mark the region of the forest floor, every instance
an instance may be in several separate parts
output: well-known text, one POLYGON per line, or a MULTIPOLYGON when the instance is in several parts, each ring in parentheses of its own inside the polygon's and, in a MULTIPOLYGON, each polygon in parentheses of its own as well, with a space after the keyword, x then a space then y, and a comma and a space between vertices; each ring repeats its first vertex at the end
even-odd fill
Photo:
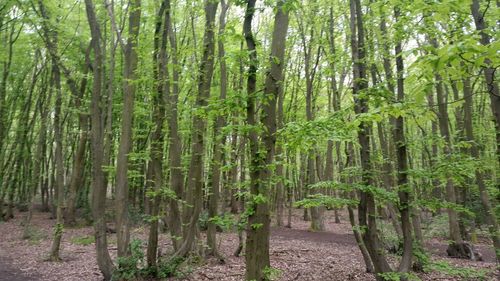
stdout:
MULTIPOLYGON (((92 227, 66 228, 63 237, 61 248, 61 262, 49 262, 45 261, 51 242, 52 225, 56 222, 50 218, 50 213, 36 212, 33 217, 33 226, 30 232, 31 238, 22 240, 23 228, 21 223, 25 214, 17 213, 15 219, 0 223, 0 280, 18 281, 29 280, 51 281, 102 280, 96 263, 92 227)), ((272 228, 270 257, 272 266, 282 272, 278 280, 333 280, 355 280, 364 281, 375 280, 373 275, 365 273, 364 262, 355 241, 346 214, 341 214, 341 224, 333 223, 333 212, 326 211, 326 232, 308 232, 309 222, 302 221, 302 210, 295 210, 292 219, 292 228, 272 228)), ((440 270, 427 273, 419 273, 418 277, 423 280, 500 280, 496 269, 494 251, 490 245, 481 243, 476 246, 483 255, 484 261, 473 261, 454 259, 446 257, 446 240, 433 238, 427 240, 426 248, 432 253, 431 258, 440 270)), ((214 260, 204 261, 195 266, 184 267, 185 275, 172 280, 217 280, 224 281, 244 279, 244 256, 238 257, 232 256, 239 242, 236 233, 218 233, 220 253, 225 257, 225 263, 221 264, 214 260)), ((169 236, 161 233, 160 242, 162 253, 169 253, 172 248, 169 236)), ((145 227, 137 227, 131 233, 132 237, 147 241, 147 232, 145 227)), ((113 258, 116 256, 116 234, 109 234, 110 252, 113 258)))

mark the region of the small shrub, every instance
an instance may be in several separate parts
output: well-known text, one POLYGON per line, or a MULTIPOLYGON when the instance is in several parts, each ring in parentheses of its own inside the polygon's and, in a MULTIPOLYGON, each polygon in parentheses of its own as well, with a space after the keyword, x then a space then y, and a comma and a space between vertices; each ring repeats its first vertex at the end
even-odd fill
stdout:
POLYGON ((282 274, 282 271, 279 269, 271 267, 267 267, 263 269, 264 278, 265 280, 274 281, 274 280, 278 280, 282 274))
POLYGON ((135 279, 142 274, 142 266, 144 258, 144 253, 142 247, 142 241, 138 239, 133 239, 130 244, 130 256, 123 257, 119 257, 117 260, 118 264, 117 268, 113 274, 113 280, 131 280, 135 279))
POLYGON ((208 222, 209 218, 208 213, 209 212, 205 211, 200 214, 198 222, 198 225, 201 231, 206 231, 208 228, 208 222))
POLYGON ((435 271, 443 273, 449 276, 458 277, 464 280, 487 280, 487 275, 488 271, 484 269, 476 269, 461 267, 455 267, 451 265, 445 261, 436 261, 431 263, 425 267, 425 271, 435 271))
POLYGON ((449 237, 449 231, 448 218, 447 214, 441 214, 432 218, 432 220, 428 226, 426 228, 424 232, 424 236, 427 238, 433 238, 438 237, 445 238, 449 237))
POLYGON ((27 226, 29 227, 26 227, 23 233, 23 237, 21 238, 29 240, 30 244, 36 245, 37 244, 38 244, 43 240, 47 238, 47 235, 43 232, 37 228, 32 226, 27 226))
POLYGON ((177 276, 179 271, 178 269, 182 263, 183 263, 184 259, 180 257, 174 257, 174 258, 167 260, 163 260, 158 263, 157 273, 157 277, 160 278, 166 278, 170 277, 177 276))
POLYGON ((71 238, 70 242, 77 245, 81 245, 86 246, 94 243, 95 241, 95 237, 93 236, 78 236, 80 237, 75 237, 71 238))

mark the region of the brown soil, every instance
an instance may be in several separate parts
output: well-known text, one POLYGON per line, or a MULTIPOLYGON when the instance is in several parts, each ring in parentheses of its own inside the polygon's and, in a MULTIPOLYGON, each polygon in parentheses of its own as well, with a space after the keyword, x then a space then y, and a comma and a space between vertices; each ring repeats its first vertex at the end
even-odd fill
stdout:
POLYGON ((0 281, 34 281, 39 279, 36 275, 30 276, 26 273, 12 266, 12 261, 0 255, 0 281))
MULTIPOLYGON (((302 221, 302 210, 294 210, 292 228, 272 227, 270 257, 271 255, 271 265, 281 271, 280 280, 298 280, 302 281, 313 280, 337 280, 364 281, 375 280, 374 276, 364 272, 365 267, 345 213, 340 224, 333 223, 333 213, 327 211, 326 232, 308 232, 309 223, 302 221)), ((24 280, 65 281, 98 280, 102 279, 96 264, 94 244, 84 245, 77 242, 78 238, 93 236, 92 227, 68 228, 64 232, 61 252, 62 262, 48 262, 44 261, 50 247, 52 228, 55 222, 49 218, 49 214, 36 212, 33 218, 33 225, 37 232, 34 239, 28 240, 21 239, 23 227, 19 225, 24 215, 17 213, 15 219, 0 224, 0 280, 24 280)), ((244 256, 235 258, 232 254, 237 247, 237 235, 233 233, 222 233, 218 235, 220 252, 226 259, 224 264, 220 264, 215 260, 209 260, 198 266, 192 266, 188 275, 183 278, 173 278, 173 280, 215 280, 219 281, 244 280, 244 256)), ((431 239, 427 245, 433 260, 443 260, 454 266, 466 267, 490 271, 486 280, 497 280, 498 276, 495 276, 495 260, 494 253, 490 245, 476 245, 485 260, 480 262, 446 258, 446 244, 445 240, 431 239)), ((438 272, 417 275, 423 280, 472 280, 447 276, 438 272)), ((160 250, 166 255, 172 251, 170 239, 166 234, 160 234, 160 250)), ((132 230, 132 237, 147 241, 147 232, 143 226, 132 230)), ((116 256, 116 234, 108 234, 112 258, 116 256)))

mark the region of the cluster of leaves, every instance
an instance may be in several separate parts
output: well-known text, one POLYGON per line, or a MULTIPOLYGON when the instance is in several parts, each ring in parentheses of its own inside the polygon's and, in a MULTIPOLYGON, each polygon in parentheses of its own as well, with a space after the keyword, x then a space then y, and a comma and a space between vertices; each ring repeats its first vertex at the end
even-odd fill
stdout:
POLYGON ((125 257, 118 257, 117 261, 118 265, 113 275, 113 280, 129 280, 134 279, 142 274, 143 272, 144 253, 142 247, 142 241, 138 239, 133 239, 130 244, 130 255, 125 257))
POLYGON ((351 206, 355 206, 359 203, 358 200, 350 199, 339 198, 318 193, 319 194, 314 194, 310 195, 306 198, 295 202, 294 205, 296 207, 310 208, 323 206, 328 209, 332 209, 339 208, 349 205, 351 206))
POLYGON ((156 267, 147 267, 144 260, 143 240, 135 239, 130 242, 130 255, 126 257, 119 257, 117 260, 118 266, 112 276, 112 280, 136 280, 142 278, 152 277, 161 278, 166 278, 174 276, 180 278, 187 276, 191 270, 189 268, 186 270, 180 270, 180 267, 187 262, 184 258, 176 256, 169 259, 160 259, 156 267))
POLYGON ((71 238, 71 241, 73 244, 86 246, 94 243, 95 241, 95 237, 93 236, 77 236, 79 237, 75 237, 71 238))
POLYGON ((445 261, 435 261, 430 263, 424 267, 424 271, 428 272, 433 271, 441 272, 449 276, 458 277, 464 280, 487 280, 488 271, 484 269, 477 269, 462 267, 456 267, 452 265, 445 261))
POLYGON ((279 141, 283 143, 285 147, 291 150, 298 150, 302 148, 308 148, 312 147, 319 142, 328 140, 347 141, 353 141, 354 137, 353 132, 357 131, 357 124, 352 122, 346 122, 349 112, 346 108, 346 110, 337 111, 329 116, 323 117, 310 121, 296 121, 287 123, 278 133, 279 141))
POLYGON ((309 186, 309 188, 314 189, 319 189, 323 188, 341 191, 345 192, 358 191, 370 193, 376 198, 384 202, 390 201, 391 202, 398 202, 398 197, 395 191, 388 190, 384 188, 372 185, 368 185, 359 183, 347 183, 332 181, 322 181, 309 186))
POLYGON ((428 209, 433 212, 436 212, 441 209, 451 209, 456 211, 467 215, 473 217, 476 215, 467 208, 460 204, 450 202, 441 200, 436 198, 431 198, 429 199, 416 199, 413 203, 415 206, 424 207, 428 209))

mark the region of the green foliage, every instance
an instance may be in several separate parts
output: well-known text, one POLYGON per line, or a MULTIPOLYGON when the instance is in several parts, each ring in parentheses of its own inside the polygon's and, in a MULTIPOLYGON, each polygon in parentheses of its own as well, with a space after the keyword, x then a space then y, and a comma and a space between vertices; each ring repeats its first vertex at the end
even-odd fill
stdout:
POLYGON ((207 211, 203 211, 202 213, 201 211, 198 221, 198 225, 201 231, 205 231, 209 228, 208 227, 209 216, 207 211))
POLYGON ((77 245, 81 245, 86 246, 94 243, 95 241, 95 237, 93 236, 79 236, 75 237, 72 237, 70 241, 72 241, 70 242, 77 245))
POLYGON ((161 278, 166 278, 174 276, 177 277, 183 277, 184 274, 180 271, 179 272, 179 268, 184 261, 184 258, 180 257, 173 257, 172 259, 164 260, 160 260, 157 266, 157 273, 156 277, 161 278))
POLYGON ((143 270, 141 269, 144 261, 144 253, 142 247, 142 241, 138 239, 133 239, 130 244, 130 256, 122 257, 118 257, 117 261, 118 265, 113 275, 112 280, 132 280, 136 278, 142 274, 143 270))
POLYGON ((313 194, 302 200, 296 201, 294 204, 295 207, 300 207, 307 208, 318 207, 323 206, 329 209, 340 208, 348 205, 351 206, 356 206, 359 202, 353 199, 347 199, 339 198, 317 193, 319 194, 313 194))
POLYGON ((54 236, 61 236, 63 234, 64 230, 64 224, 60 223, 56 223, 56 225, 54 227, 54 236))
POLYGON ((429 238, 438 237, 447 238, 449 237, 448 222, 448 218, 447 214, 440 214, 442 215, 437 215, 433 217, 431 222, 425 227, 423 232, 424 236, 429 238))
POLYGON ((279 269, 271 267, 267 267, 263 269, 264 280, 271 281, 278 280, 282 274, 282 271, 279 269))
MULTIPOLYGON (((397 192, 388 190, 385 188, 376 186, 357 183, 350 184, 341 182, 331 181, 322 181, 309 186, 310 189, 317 189, 324 188, 346 192, 355 191, 355 190, 370 193, 374 195, 376 199, 380 200, 384 202, 388 201, 391 202, 398 202, 397 192)), ((347 201, 344 203, 353 203, 347 201)))
POLYGON ((211 218, 207 221, 213 223, 223 231, 228 231, 232 229, 237 223, 237 222, 234 215, 229 213, 225 213, 220 216, 216 216, 211 218))
POLYGON ((28 239, 30 243, 30 244, 35 245, 40 244, 41 241, 47 238, 47 236, 44 232, 37 228, 33 226, 29 226, 24 230, 23 235, 23 239, 28 239))
POLYGON ((487 276, 488 270, 482 269, 477 269, 462 267, 456 267, 451 265, 445 261, 434 261, 423 269, 428 272, 431 271, 435 271, 443 273, 449 276, 458 277, 464 280, 486 280, 487 276))
POLYGON ((393 281, 408 280, 408 281, 421 280, 413 273, 409 273, 391 272, 387 272, 383 273, 378 273, 379 276, 383 278, 384 281, 393 281))
POLYGON ((336 112, 330 116, 318 118, 312 121, 300 121, 287 123, 278 133, 278 137, 281 142, 283 142, 284 146, 291 150, 309 149, 319 142, 328 140, 347 141, 352 141, 354 138, 353 132, 356 132, 357 128, 357 124, 354 122, 345 122, 349 113, 348 109, 336 112))
POLYGON ((467 215, 468 216, 474 217, 476 215, 472 212, 466 207, 460 204, 450 202, 441 200, 436 198, 431 198, 429 199, 417 199, 412 203, 416 206, 425 207, 434 212, 435 212, 440 209, 451 209, 456 211, 467 215))

